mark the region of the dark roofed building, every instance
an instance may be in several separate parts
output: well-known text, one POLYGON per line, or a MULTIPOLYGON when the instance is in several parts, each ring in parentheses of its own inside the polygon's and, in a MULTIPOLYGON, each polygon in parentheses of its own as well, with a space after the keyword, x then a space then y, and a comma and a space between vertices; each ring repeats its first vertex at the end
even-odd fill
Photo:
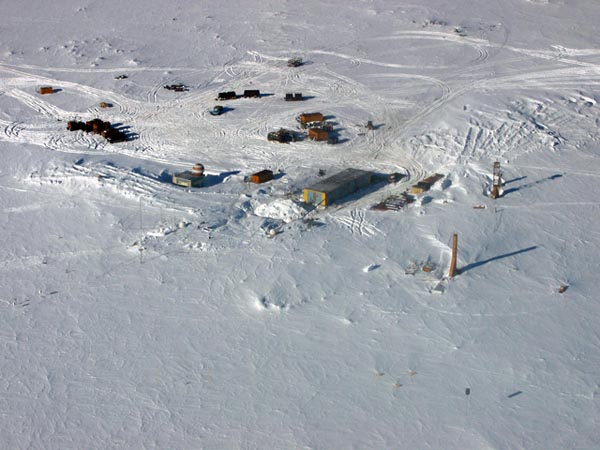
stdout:
POLYGON ((373 174, 371 172, 359 169, 349 168, 317 183, 312 186, 305 188, 303 192, 304 202, 318 206, 326 206, 358 190, 371 184, 373 174))

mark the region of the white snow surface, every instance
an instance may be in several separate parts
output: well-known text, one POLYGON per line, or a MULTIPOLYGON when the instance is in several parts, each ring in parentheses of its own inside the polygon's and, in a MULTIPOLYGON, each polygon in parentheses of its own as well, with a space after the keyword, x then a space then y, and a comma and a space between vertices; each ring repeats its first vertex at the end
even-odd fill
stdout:
POLYGON ((255 209, 254 212, 257 216, 282 220, 286 223, 297 220, 302 219, 305 213, 305 209, 304 209, 296 203, 290 199, 284 199, 282 200, 277 200, 270 202, 272 203, 258 205, 255 209))
POLYGON ((600 297, 596 291, 600 246, 600 33, 600 6, 595 0, 432 0, 425 2, 365 0, 207 2, 200 0, 105 2, 4 0, 1 7, 0 54, 0 449, 600 449, 600 297), (348 167, 406 175, 397 183, 377 183, 325 208, 299 207, 303 188, 348 167), (283 127, 297 130, 297 114, 320 111, 333 123, 340 142, 334 146, 306 140, 284 144, 267 142, 267 132, 283 127), (434 173, 445 177, 399 211, 376 211, 369 208, 434 173), (99 135, 65 129, 67 120, 108 120, 129 133, 130 140, 112 145, 99 135), (206 167, 206 187, 188 189, 171 184, 171 175, 197 163, 206 167), (228 109, 220 117, 208 114, 219 91, 260 89, 263 97, 222 102, 228 109), (502 163, 504 192, 497 200, 488 199, 493 162, 502 163), (458 275, 447 281, 453 232, 458 234, 458 275), (273 170, 276 179, 260 185, 244 182, 246 176, 263 169, 273 170), (303 92, 305 102, 284 102, 287 92, 303 92), (175 93, 163 85, 184 83, 190 90, 175 93), (289 57, 303 57, 302 67, 286 67, 289 57), (39 86, 53 86, 54 94, 39 95, 39 86))

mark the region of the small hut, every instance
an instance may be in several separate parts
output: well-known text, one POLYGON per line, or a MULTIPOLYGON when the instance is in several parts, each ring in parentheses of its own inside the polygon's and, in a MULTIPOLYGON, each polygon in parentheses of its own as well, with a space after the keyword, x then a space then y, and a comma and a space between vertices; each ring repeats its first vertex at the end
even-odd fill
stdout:
POLYGON ((325 130, 317 128, 310 128, 308 131, 308 138, 312 140, 319 141, 327 141, 329 138, 329 132, 325 130))
POLYGON ((296 120, 300 123, 302 127, 306 128, 310 123, 318 122, 322 122, 325 120, 323 114, 319 113, 320 112, 317 112, 313 113, 303 113, 298 116, 296 120))
POLYGON ((273 179, 273 172, 270 170, 265 169, 265 170, 260 171, 251 175, 248 180, 253 183, 259 184, 262 183, 269 181, 273 179))
POLYGON ((47 94, 51 94, 54 93, 54 88, 49 86, 43 86, 38 89, 38 93, 43 95, 47 94))
POLYGON ((177 185, 185 187, 200 187, 204 186, 205 179, 204 170, 204 166, 198 163, 193 166, 192 171, 186 171, 174 174, 172 178, 172 182, 177 185))

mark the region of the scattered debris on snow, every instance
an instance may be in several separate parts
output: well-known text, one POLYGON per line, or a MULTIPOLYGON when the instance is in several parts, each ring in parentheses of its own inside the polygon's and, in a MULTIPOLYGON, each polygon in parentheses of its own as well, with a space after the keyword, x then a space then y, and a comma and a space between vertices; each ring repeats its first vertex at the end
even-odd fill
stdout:
POLYGON ((305 215, 305 210, 291 199, 284 199, 280 200, 276 200, 270 203, 257 206, 254 210, 254 214, 260 217, 272 218, 281 220, 287 223, 301 218, 305 215))

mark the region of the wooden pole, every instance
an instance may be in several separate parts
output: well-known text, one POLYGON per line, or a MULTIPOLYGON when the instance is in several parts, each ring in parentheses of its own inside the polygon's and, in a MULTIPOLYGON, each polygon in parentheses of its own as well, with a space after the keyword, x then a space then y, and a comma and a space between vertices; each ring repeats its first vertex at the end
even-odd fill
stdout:
POLYGON ((449 272, 449 278, 453 278, 454 277, 456 272, 457 250, 457 234, 455 233, 453 234, 452 243, 452 253, 449 272))

